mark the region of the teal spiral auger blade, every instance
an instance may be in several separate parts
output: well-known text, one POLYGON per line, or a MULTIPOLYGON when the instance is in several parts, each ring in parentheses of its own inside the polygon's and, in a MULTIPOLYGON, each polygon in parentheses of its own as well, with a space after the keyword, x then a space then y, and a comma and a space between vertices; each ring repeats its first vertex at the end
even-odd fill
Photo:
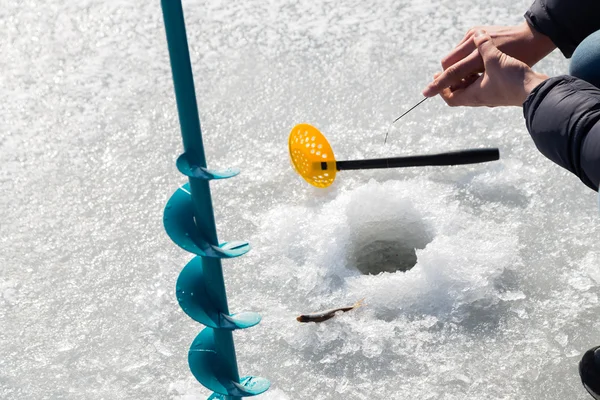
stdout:
POLYGON ((257 313, 251 312, 230 313, 228 308, 221 259, 241 256, 250 250, 249 244, 241 241, 218 242, 209 183, 213 179, 226 179, 239 174, 238 170, 215 171, 207 169, 197 105, 181 0, 161 0, 184 150, 176 163, 178 170, 189 178, 189 182, 176 190, 166 205, 163 220, 165 229, 170 238, 183 249, 196 255, 184 268, 178 278, 176 286, 177 299, 184 312, 194 320, 206 326, 193 341, 188 352, 188 364, 193 375, 201 384, 214 392, 208 399, 229 400, 258 395, 269 389, 270 383, 266 378, 251 376, 239 377, 232 330, 250 328, 259 323, 262 318, 257 313))

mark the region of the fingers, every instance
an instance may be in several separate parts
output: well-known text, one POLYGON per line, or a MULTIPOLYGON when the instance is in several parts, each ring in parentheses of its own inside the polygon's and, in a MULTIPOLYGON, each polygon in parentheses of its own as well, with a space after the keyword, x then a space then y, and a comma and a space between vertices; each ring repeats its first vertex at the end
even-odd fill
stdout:
POLYGON ((474 51, 462 60, 448 68, 423 90, 423 95, 427 97, 431 97, 440 93, 445 88, 453 87, 460 84, 462 80, 472 75, 483 71, 483 62, 478 51, 474 51))
POLYGON ((479 77, 479 74, 475 73, 470 75, 463 79, 457 84, 449 88, 452 92, 466 88, 476 81, 479 77))
POLYGON ((464 87, 453 91, 446 87, 440 94, 443 100, 451 107, 464 106, 481 106, 485 105, 481 102, 480 95, 482 91, 483 75, 471 75, 464 83, 464 87))
POLYGON ((470 29, 469 29, 459 44, 460 45, 466 41, 469 40, 471 40, 474 35, 477 31, 482 29, 484 27, 474 27, 470 29))
POLYGON ((476 48, 476 47, 471 35, 469 35, 467 40, 463 39, 463 41, 456 46, 452 52, 442 59, 441 63, 444 70, 448 69, 451 66, 462 60, 471 54, 476 48))
POLYGON ((501 58, 503 53, 496 47, 491 38, 485 31, 480 30, 474 34, 474 42, 477 47, 478 51, 482 58, 486 69, 489 67, 493 67, 499 64, 501 58))

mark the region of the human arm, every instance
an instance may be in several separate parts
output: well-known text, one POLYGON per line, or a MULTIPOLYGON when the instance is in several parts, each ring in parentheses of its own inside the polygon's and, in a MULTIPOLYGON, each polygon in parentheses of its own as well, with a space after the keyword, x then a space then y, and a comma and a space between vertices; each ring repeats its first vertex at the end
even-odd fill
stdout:
POLYGON ((441 92, 442 98, 451 106, 523 106, 527 128, 538 150, 549 159, 578 176, 589 187, 597 191, 600 178, 600 89, 578 78, 567 76, 551 78, 535 72, 524 63, 501 52, 494 44, 493 40, 484 32, 478 32, 473 38, 485 65, 485 72, 480 76, 470 78, 474 81, 464 88, 452 91, 448 87, 441 92))
POLYGON ((479 27, 469 30, 461 42, 442 61, 443 72, 422 91, 426 97, 431 97, 440 93, 442 89, 447 88, 455 89, 465 87, 464 79, 472 74, 482 72, 483 65, 478 54, 474 52, 473 35, 476 30, 483 29, 487 31, 501 51, 531 66, 538 62, 558 46, 562 52, 568 59, 572 55, 575 49, 587 36, 596 31, 600 30, 600 0, 536 0, 525 14, 525 21, 522 25, 503 27, 499 26, 485 27, 479 27))
POLYGON ((476 50, 480 56, 484 65, 483 73, 470 75, 463 80, 462 87, 453 89, 445 87, 440 94, 444 101, 451 106, 486 106, 490 107, 503 106, 521 106, 531 91, 549 77, 545 75, 536 73, 525 63, 500 51, 488 33, 482 31, 474 32, 473 40, 476 50))
POLYGON ((443 89, 448 88, 453 91, 457 89, 466 87, 469 82, 468 77, 474 74, 484 72, 483 60, 477 50, 474 40, 475 33, 480 30, 485 30, 490 36, 500 51, 517 59, 531 67, 551 52, 556 48, 550 38, 538 32, 525 21, 517 26, 490 26, 471 28, 460 43, 446 56, 442 60, 443 71, 422 91, 426 97, 432 97, 440 93, 443 89))
POLYGON ((600 0, 535 0, 530 9, 526 12, 525 17, 529 25, 542 34, 550 38, 552 42, 556 45, 567 58, 570 58, 576 48, 587 36, 596 31, 600 30, 600 0))
POLYGON ((527 128, 538 150, 552 161, 578 176, 585 185, 597 192, 600 180, 600 89, 582 80, 569 76, 560 76, 546 80, 531 91, 523 105, 523 110, 526 121, 527 128))

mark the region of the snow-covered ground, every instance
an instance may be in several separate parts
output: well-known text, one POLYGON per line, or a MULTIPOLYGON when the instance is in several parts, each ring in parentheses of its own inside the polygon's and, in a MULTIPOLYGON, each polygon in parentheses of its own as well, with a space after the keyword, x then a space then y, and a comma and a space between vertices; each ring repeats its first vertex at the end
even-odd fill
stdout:
MULTIPOLYGON (((247 256, 223 262, 230 310, 256 310, 264 316, 261 325, 234 334, 240 373, 269 377, 273 387, 261 399, 512 399, 516 400, 587 399, 576 370, 581 353, 600 342, 600 258, 597 202, 593 191, 537 153, 518 108, 481 109, 449 108, 438 98, 427 101, 392 128, 386 147, 382 143, 389 123, 421 98, 421 90, 439 68, 439 61, 474 24, 519 24, 530 2, 501 0, 302 1, 276 0, 228 1, 184 1, 197 92, 208 163, 212 168, 240 167, 240 177, 211 184, 219 237, 223 240, 249 240, 254 248, 247 256), (290 167, 286 138, 295 123, 311 122, 327 136, 339 160, 429 153, 478 147, 500 147, 501 161, 486 164, 340 173, 334 185, 325 191, 308 186, 290 167), (322 324, 299 324, 294 318, 301 313, 351 304, 365 296, 367 305, 322 324), (412 267, 408 272, 365 273, 412 267)), ((174 167, 182 146, 159 1, 75 0, 4 0, 0 14, 0 399, 35 399, 203 399, 209 395, 187 369, 187 348, 202 327, 182 312, 175 298, 176 277, 191 256, 171 242, 162 228, 162 210, 171 193, 186 180, 174 167)), ((535 68, 551 75, 567 73, 568 63, 557 51, 535 68)))

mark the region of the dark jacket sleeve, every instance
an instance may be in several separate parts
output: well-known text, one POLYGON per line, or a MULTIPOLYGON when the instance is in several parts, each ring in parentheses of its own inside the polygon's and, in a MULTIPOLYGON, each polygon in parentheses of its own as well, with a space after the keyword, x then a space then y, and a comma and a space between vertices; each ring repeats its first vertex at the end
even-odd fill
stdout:
POLYGON ((592 33, 600 29, 600 0, 536 0, 524 16, 531 26, 539 32, 549 37, 567 58, 571 57, 576 47, 588 36, 592 33))
POLYGON ((559 76, 547 80, 534 89, 530 94, 523 105, 523 109, 527 128, 536 146, 542 154, 554 162, 570 171, 579 177, 584 184, 597 191, 600 179, 600 89, 580 79, 570 76, 559 76))

